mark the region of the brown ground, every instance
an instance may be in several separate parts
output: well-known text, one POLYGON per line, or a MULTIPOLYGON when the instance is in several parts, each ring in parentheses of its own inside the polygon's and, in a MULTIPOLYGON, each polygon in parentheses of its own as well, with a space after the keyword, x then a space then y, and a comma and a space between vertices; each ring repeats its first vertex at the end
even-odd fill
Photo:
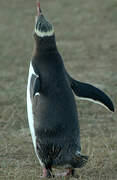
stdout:
MULTIPOLYGON (((36 13, 35 5, 36 1, 28 0, 0 0, 0 55, 1 59, 0 68, 0 180, 39 180, 42 170, 35 155, 33 148, 27 121, 26 110, 26 88, 29 62, 31 58, 33 46, 33 41, 32 34, 34 23, 34 17, 36 13)), ((117 0, 87 0, 89 1, 77 0, 72 1, 68 0, 57 1, 59 0, 39 0, 46 16, 51 20, 55 27, 58 47, 64 58, 65 65, 72 76, 79 80, 93 84, 106 92, 113 99, 116 109, 117 101, 117 34, 117 0)), ((117 180, 117 127, 116 112, 112 113, 97 105, 87 102, 77 100, 81 130, 82 151, 91 157, 88 163, 82 170, 77 170, 77 174, 79 174, 79 180, 117 180)))

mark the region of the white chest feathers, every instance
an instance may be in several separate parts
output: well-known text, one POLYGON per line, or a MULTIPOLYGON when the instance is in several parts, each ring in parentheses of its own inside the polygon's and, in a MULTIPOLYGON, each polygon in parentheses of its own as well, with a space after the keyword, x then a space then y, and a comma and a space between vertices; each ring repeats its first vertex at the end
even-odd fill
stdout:
POLYGON ((30 63, 29 72, 28 78, 27 91, 27 109, 28 121, 31 134, 34 147, 35 151, 36 154, 39 160, 41 165, 42 165, 42 164, 39 158, 37 153, 36 142, 36 138, 34 126, 34 120, 33 113, 32 104, 30 92, 31 79, 32 75, 36 75, 36 73, 35 73, 33 68, 32 63, 30 63))

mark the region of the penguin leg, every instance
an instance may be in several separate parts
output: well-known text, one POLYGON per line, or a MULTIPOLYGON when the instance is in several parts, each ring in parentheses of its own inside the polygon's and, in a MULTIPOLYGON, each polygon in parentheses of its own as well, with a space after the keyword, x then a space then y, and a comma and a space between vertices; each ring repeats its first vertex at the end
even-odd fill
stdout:
POLYGON ((50 168, 51 169, 44 168, 43 171, 43 176, 40 177, 43 178, 50 178, 54 177, 52 173, 52 169, 50 168))

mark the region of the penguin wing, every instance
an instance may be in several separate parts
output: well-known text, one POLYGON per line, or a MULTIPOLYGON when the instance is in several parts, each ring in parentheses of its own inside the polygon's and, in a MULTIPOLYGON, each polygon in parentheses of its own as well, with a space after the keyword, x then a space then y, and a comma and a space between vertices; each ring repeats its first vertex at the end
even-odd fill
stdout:
POLYGON ((71 87, 76 96, 77 96, 82 100, 88 100, 101 105, 110 110, 114 112, 114 106, 111 100, 104 92, 97 88, 87 83, 85 83, 78 81, 74 80, 72 77, 71 78, 69 74, 66 75, 68 76, 71 86, 71 87))
POLYGON ((31 87, 30 91, 31 89, 31 93, 34 99, 34 96, 39 95, 40 87, 40 81, 39 76, 38 76, 34 74, 33 74, 31 78, 31 84, 30 89, 31 87))

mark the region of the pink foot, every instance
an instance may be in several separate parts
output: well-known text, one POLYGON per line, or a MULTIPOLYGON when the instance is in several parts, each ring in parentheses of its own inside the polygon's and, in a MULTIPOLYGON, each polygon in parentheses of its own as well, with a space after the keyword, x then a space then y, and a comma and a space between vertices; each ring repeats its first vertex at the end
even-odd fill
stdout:
POLYGON ((43 176, 40 177, 43 178, 52 178, 53 177, 52 172, 52 171, 53 170, 49 169, 44 168, 43 171, 43 176))
POLYGON ((75 169, 68 169, 68 171, 63 173, 59 173, 55 175, 58 176, 67 177, 70 176, 74 176, 75 171, 73 170, 75 169))

